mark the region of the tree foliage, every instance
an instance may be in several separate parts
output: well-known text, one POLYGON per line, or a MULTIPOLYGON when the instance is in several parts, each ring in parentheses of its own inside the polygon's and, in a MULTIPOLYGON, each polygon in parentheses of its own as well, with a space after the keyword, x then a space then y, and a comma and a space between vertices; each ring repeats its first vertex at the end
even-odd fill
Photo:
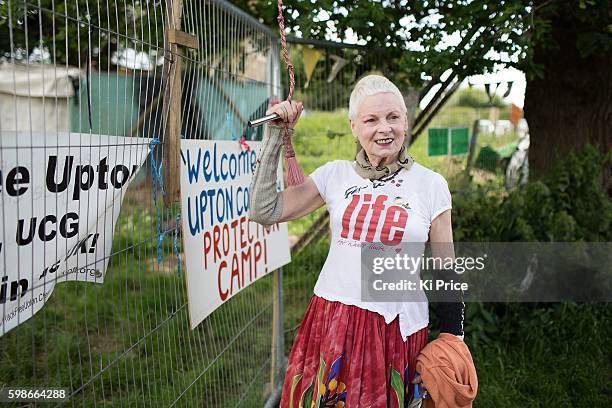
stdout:
MULTIPOLYGON (((534 43, 549 48, 559 47, 558 39, 551 35, 551 17, 562 12, 575 16, 573 30, 578 30, 577 45, 584 57, 597 53, 609 53, 612 49, 612 28, 609 2, 604 0, 516 0, 482 1, 450 0, 321 0, 315 1, 294 0, 285 2, 284 14, 288 33, 309 38, 354 41, 367 45, 366 63, 393 77, 398 82, 418 86, 430 77, 435 76, 452 67, 462 76, 492 71, 496 65, 513 66, 526 71, 529 76, 542 75, 541 67, 532 60, 534 43)), ((90 52, 104 64, 114 50, 126 47, 141 49, 148 45, 163 46, 163 27, 167 2, 147 0, 129 2, 110 0, 104 3, 90 0, 59 1, 55 0, 38 0, 39 10, 33 3, 17 0, 0 0, 0 52, 6 57, 21 50, 30 50, 39 45, 47 47, 58 62, 82 63, 90 52)), ((277 2, 272 0, 238 0, 233 3, 277 31, 277 2)), ((233 27, 218 26, 218 33, 210 32, 201 20, 199 30, 220 39, 232 37, 225 34, 233 27)), ((185 0, 184 10, 203 5, 199 1, 185 0)))
POLYGON ((152 48, 163 47, 163 27, 165 8, 162 2, 143 1, 127 2, 119 0, 109 0, 104 3, 98 1, 84 0, 59 1, 55 0, 40 0, 31 3, 19 0, 0 0, 0 57, 20 59, 30 57, 35 48, 48 50, 51 62, 76 66, 84 66, 88 58, 98 60, 99 65, 104 66, 108 64, 115 50, 127 48, 148 52, 152 48))
POLYGON ((581 149, 568 154, 564 160, 556 163, 550 174, 540 180, 530 182, 523 188, 515 190, 507 195, 490 194, 485 189, 472 191, 467 194, 456 195, 454 204, 457 216, 453 218, 453 232, 455 240, 467 242, 475 241, 510 242, 526 241, 563 242, 606 242, 612 240, 612 204, 601 181, 612 162, 612 154, 604 155, 592 146, 588 145, 581 149))
MULTIPOLYGON (((580 29, 578 45, 584 56, 599 52, 609 53, 612 48, 612 31, 609 2, 604 0, 499 0, 491 1, 439 0, 321 0, 316 1, 286 1, 284 13, 289 31, 304 37, 318 39, 356 40, 368 46, 370 59, 377 67, 397 80, 417 86, 429 77, 436 76, 452 66, 460 76, 490 72, 498 66, 513 66, 526 72, 529 77, 543 75, 541 67, 533 61, 533 47, 535 43, 550 47, 558 46, 557 41, 551 34, 551 17, 558 13, 570 13, 575 16, 576 26, 567 29, 580 29)), ((241 0, 236 4, 272 27, 276 26, 276 2, 269 0, 241 0)))
MULTIPOLYGON (((111 61, 116 51, 130 49, 148 54, 155 59, 164 53, 164 29, 168 22, 168 10, 171 0, 136 0, 132 1, 114 0, 38 0, 34 1, 16 0, 0 0, 0 58, 18 60, 32 59, 34 49, 47 49, 49 58, 45 62, 85 67, 88 59, 102 70, 114 69, 111 61)), ((200 51, 186 50, 187 56, 222 69, 227 69, 238 47, 244 47, 242 39, 249 37, 251 44, 259 48, 268 46, 266 34, 256 30, 247 30, 243 28, 240 18, 214 2, 195 0, 182 0, 182 30, 195 34, 205 41, 205 48, 200 51)), ((269 13, 271 18, 274 11, 262 10, 264 14, 269 13)))

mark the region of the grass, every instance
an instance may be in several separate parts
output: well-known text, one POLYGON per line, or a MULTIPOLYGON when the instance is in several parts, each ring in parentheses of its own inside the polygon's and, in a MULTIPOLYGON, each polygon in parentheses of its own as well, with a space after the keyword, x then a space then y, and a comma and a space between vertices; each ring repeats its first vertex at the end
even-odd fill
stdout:
POLYGON ((244 293, 231 300, 193 332, 189 328, 185 300, 175 275, 160 276, 139 262, 134 269, 127 265, 118 265, 108 271, 106 283, 96 286, 80 283, 65 283, 57 286, 51 299, 35 317, 4 336, 2 340, 3 363, 0 369, 0 386, 62 386, 74 390, 83 387, 83 391, 72 398, 77 405, 94 406, 102 401, 131 405, 169 405, 184 391, 188 391, 179 401, 180 406, 231 406, 241 398, 253 398, 252 392, 260 399, 263 382, 267 380, 270 345, 270 322, 271 318, 270 285, 265 282, 245 289, 244 293))
POLYGON ((77 389, 92 380, 76 398, 80 405, 93 406, 102 399, 120 403, 139 402, 142 406, 156 400, 163 406, 169 405, 185 389, 193 396, 199 392, 198 402, 206 402, 206 406, 222 406, 243 396, 235 390, 248 386, 261 366, 267 364, 270 349, 269 324, 271 314, 269 288, 261 284, 247 289, 243 295, 235 298, 194 332, 189 331, 185 300, 178 288, 176 275, 154 276, 143 264, 134 270, 127 267, 109 269, 106 283, 95 287, 79 283, 65 283, 57 287, 51 299, 40 313, 3 337, 3 364, 0 370, 1 385, 38 386, 53 385, 77 389), (250 329, 241 334, 242 327, 250 329))
MULTIPOLYGON (((612 308, 606 304, 593 305, 577 304, 524 304, 496 305, 505 311, 489 323, 483 321, 491 318, 490 305, 468 304, 467 319, 472 320, 466 330, 466 342, 470 348, 477 370, 479 382, 478 396, 474 403, 475 407, 602 407, 612 405, 612 384, 610 380, 612 355, 609 345, 612 329, 609 323, 612 319, 612 308), (481 329, 489 333, 488 337, 482 335, 481 329)), ((328 239, 326 238, 307 248, 284 269, 285 317, 285 347, 287 356, 311 295, 313 288, 327 253, 328 239)), ((437 334, 432 332, 432 341, 437 334)))
MULTIPOLYGON (((176 406, 260 406, 264 397, 263 388, 269 378, 272 318, 272 282, 267 276, 244 290, 216 311, 192 332, 189 327, 184 276, 177 276, 177 264, 170 236, 161 244, 162 262, 157 264, 156 217, 147 189, 127 196, 116 228, 111 259, 104 284, 99 285, 71 282, 58 285, 45 307, 31 319, 5 335, 0 341, 0 386, 59 386, 81 391, 72 398, 71 403, 78 406, 121 405, 144 405, 167 406, 178 400, 176 406)), ((496 324, 496 336, 489 343, 468 337, 480 377, 480 391, 475 406, 610 406, 610 387, 609 306, 559 305, 542 312, 537 309, 510 312, 496 324)), ((307 173, 331 159, 352 159, 355 151, 344 111, 330 113, 313 112, 303 117, 297 127, 295 144, 300 162, 307 173)), ((306 248, 283 269, 285 349, 288 353, 327 253, 329 241, 325 238, 306 248)), ((417 161, 449 177, 462 169, 462 158, 450 163, 444 158, 431 158, 426 155, 425 137, 420 137, 410 151, 417 161)), ((441 112, 434 125, 468 125, 472 119, 469 112, 457 108, 441 112)), ((318 213, 290 223, 290 233, 299 235, 305 231, 318 213)), ((160 213, 161 231, 173 228, 177 207, 167 213, 160 213)), ((513 136, 499 138, 484 134, 479 144, 503 145, 513 136)))
POLYGON ((129 200, 122 209, 114 241, 114 255, 111 259, 104 283, 100 285, 72 282, 58 284, 42 311, 1 338, 0 386, 58 386, 80 391, 70 399, 74 406, 97 406, 101 404, 170 406, 176 399, 178 406, 217 407, 244 405, 252 407, 252 401, 261 401, 264 384, 269 380, 269 363, 271 343, 271 280, 267 277, 248 287, 215 312, 192 332, 189 327, 188 313, 184 277, 177 277, 177 267, 172 245, 165 242, 162 246, 162 264, 157 264, 154 213, 129 200))
POLYGON ((471 345, 479 380, 479 392, 474 407, 603 407, 612 405, 611 360, 609 341, 612 331, 609 324, 612 315, 612 310, 608 304, 595 305, 555 304, 536 307, 515 307, 514 312, 508 315, 501 324, 499 337, 487 346, 471 345))
MULTIPOLYGON (((494 322, 488 337, 479 332, 491 315, 485 306, 468 305, 469 309, 476 311, 466 334, 466 341, 470 347, 479 375, 479 392, 474 407, 577 407, 612 406, 612 388, 610 378, 612 372, 610 346, 612 309, 608 304, 593 305, 555 304, 551 305, 508 305, 507 312, 494 322)), ((307 174, 331 159, 353 159, 355 149, 344 110, 332 113, 313 112, 301 118, 296 128, 296 150, 298 158, 307 174)), ((326 238, 304 250, 284 269, 285 321, 285 347, 287 355, 311 296, 314 285, 326 256, 329 243, 326 238)), ((411 147, 410 153, 416 161, 444 175, 452 187, 461 188, 458 175, 465 167, 465 157, 451 159, 427 157, 426 136, 421 135, 411 147)), ((471 126, 472 122, 487 112, 454 106, 443 110, 432 123, 431 127, 446 126, 471 126)), ((517 135, 512 133, 501 137, 490 134, 480 134, 475 158, 481 147, 487 145, 497 148, 517 140, 517 135)), ((503 179, 499 174, 484 174, 474 171, 476 183, 490 183, 493 187, 502 185, 503 179)), ((299 234, 307 228, 313 218, 289 222, 290 233, 299 234)))

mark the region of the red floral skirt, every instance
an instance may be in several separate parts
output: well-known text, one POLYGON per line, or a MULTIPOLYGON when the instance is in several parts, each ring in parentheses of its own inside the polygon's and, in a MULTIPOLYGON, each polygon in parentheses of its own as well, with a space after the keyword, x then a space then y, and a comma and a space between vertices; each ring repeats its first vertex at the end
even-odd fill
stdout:
POLYGON ((284 381, 280 407, 305 408, 343 407, 404 408, 412 401, 413 386, 410 382, 414 376, 416 357, 427 342, 428 329, 424 328, 409 336, 406 341, 402 341, 398 317, 387 325, 382 316, 374 312, 332 301, 313 295, 293 344, 284 381))

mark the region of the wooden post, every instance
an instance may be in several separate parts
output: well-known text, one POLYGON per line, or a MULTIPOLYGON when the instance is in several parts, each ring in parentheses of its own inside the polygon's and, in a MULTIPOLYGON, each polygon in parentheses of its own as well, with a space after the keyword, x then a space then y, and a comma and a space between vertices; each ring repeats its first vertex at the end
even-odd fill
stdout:
POLYGON ((469 149, 466 166, 464 173, 464 177, 466 180, 469 179, 471 169, 477 145, 477 141, 479 128, 478 124, 480 119, 476 118, 473 123, 472 133, 470 141, 469 149))
POLYGON ((165 86, 163 108, 164 115, 166 119, 163 143, 162 169, 165 192, 164 203, 167 207, 180 199, 180 150, 181 128, 182 92, 182 51, 181 46, 198 49, 198 38, 181 30, 183 0, 169 0, 168 13, 168 22, 165 32, 167 50, 164 65, 164 80, 165 86))

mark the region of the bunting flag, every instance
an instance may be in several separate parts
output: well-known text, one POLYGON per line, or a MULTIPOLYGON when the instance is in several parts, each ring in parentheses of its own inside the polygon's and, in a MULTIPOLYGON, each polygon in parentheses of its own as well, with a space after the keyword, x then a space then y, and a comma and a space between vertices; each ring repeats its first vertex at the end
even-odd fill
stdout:
POLYGON ((509 81, 507 85, 507 89, 505 93, 503 94, 503 98, 507 98, 510 95, 513 85, 514 82, 513 81, 509 81))
POLYGON ((338 73, 349 61, 339 56, 335 55, 331 55, 330 58, 334 60, 334 64, 333 65, 330 73, 328 77, 327 82, 330 83, 334 80, 338 73))
POLYGON ((366 63, 356 65, 355 76, 354 82, 358 81, 363 76, 367 73, 372 70, 372 68, 370 64, 366 63))
POLYGON ((522 116, 522 109, 513 103, 511 104, 510 121, 515 127, 518 126, 520 120, 522 116))
POLYGON ((322 51, 313 48, 305 47, 303 50, 303 57, 304 69, 306 76, 306 83, 304 84, 304 88, 307 88, 311 77, 315 67, 317 63, 321 58, 323 54, 322 51))
POLYGON ((499 85, 499 83, 486 83, 485 85, 484 83, 485 89, 489 98, 489 101, 492 105, 496 91, 499 85))

